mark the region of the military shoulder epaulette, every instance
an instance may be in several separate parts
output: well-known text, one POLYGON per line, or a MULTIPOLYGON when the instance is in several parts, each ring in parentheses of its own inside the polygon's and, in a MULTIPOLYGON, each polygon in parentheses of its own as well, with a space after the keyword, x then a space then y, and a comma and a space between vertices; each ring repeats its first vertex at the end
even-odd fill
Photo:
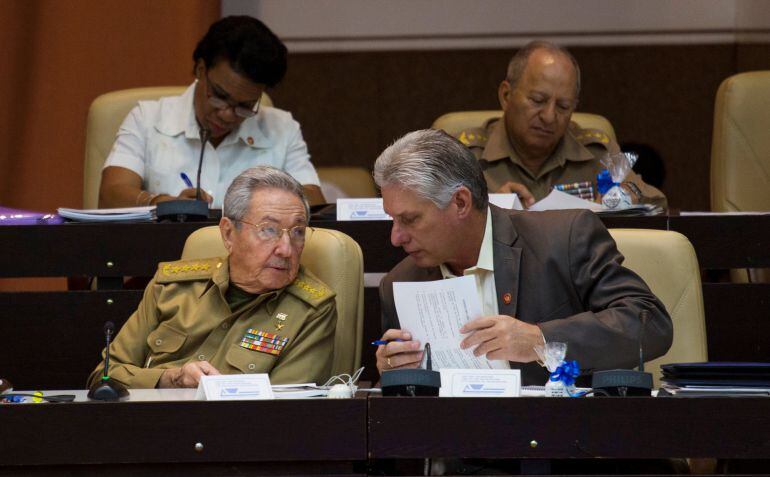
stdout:
POLYGON ((212 277, 216 270, 222 266, 222 260, 217 258, 207 258, 209 259, 191 260, 183 260, 171 262, 161 262, 158 266, 158 271, 156 275, 156 282, 163 283, 208 279, 212 277))
POLYGON ((307 270, 302 269, 295 280, 288 286, 287 291, 313 306, 317 306, 334 296, 335 294, 329 287, 307 270))
POLYGON ((611 141, 610 136, 603 131, 598 129, 578 129, 574 132, 576 140, 582 145, 585 146, 592 144, 600 144, 606 147, 608 147, 611 141))
POLYGON ((488 135, 484 128, 472 128, 461 131, 456 137, 463 144, 468 147, 485 147, 488 140, 488 135))

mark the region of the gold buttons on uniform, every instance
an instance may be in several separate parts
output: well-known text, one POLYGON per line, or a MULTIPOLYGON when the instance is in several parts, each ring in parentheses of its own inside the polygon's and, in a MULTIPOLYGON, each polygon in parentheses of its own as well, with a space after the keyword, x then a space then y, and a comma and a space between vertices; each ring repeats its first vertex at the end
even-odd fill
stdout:
POLYGON ((199 361, 204 361, 205 359, 205 355, 201 354, 197 357, 199 361))
POLYGON ((161 339, 156 339, 155 342, 156 346, 160 346, 163 342, 163 340, 161 339))
POLYGON ((221 325, 222 329, 227 329, 229 328, 229 324, 228 323, 224 323, 221 325))
POLYGON ((257 366, 253 363, 251 363, 248 365, 248 369, 250 370, 254 370, 256 367, 257 366))

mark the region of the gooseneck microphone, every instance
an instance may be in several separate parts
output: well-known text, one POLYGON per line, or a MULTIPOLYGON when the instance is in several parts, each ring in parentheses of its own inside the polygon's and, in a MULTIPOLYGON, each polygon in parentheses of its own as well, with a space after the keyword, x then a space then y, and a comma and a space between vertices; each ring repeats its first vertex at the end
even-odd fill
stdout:
POLYGON ((206 128, 201 128, 200 131, 201 147, 198 164, 197 170, 196 181, 196 200, 201 201, 201 192, 200 181, 202 168, 202 164, 207 142, 208 142, 211 136, 211 131, 206 128))
POLYGON ((105 355, 103 372, 100 380, 92 385, 87 395, 89 399, 110 401, 119 399, 129 394, 124 385, 110 378, 109 373, 110 346, 115 330, 115 325, 111 321, 107 321, 104 326, 105 348, 105 355))
POLYGON ((199 133, 201 144, 196 179, 196 196, 195 200, 185 200, 181 199, 159 202, 156 209, 156 214, 159 221, 185 222, 190 221, 203 221, 208 219, 209 213, 208 203, 201 199, 201 184, 200 180, 201 176, 202 166, 206 146, 211 136, 211 130, 201 127, 199 133))
POLYGON ((598 389, 601 394, 609 396, 650 396, 653 385, 653 379, 652 374, 644 371, 644 364, 643 341, 647 322, 649 319, 650 314, 649 310, 645 309, 640 312, 639 316, 640 324, 638 337, 639 366, 638 371, 618 369, 614 370, 598 371, 592 374, 592 387, 596 394, 598 389))

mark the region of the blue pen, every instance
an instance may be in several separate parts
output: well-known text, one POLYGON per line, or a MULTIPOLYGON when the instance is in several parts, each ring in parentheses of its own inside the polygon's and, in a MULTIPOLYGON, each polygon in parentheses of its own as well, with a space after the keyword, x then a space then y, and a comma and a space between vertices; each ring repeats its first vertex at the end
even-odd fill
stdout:
POLYGON ((389 340, 391 341, 385 340, 378 340, 371 342, 371 344, 376 346, 385 345, 393 341, 397 342, 401 342, 404 340, 400 339, 397 339, 393 340, 389 340))
POLYGON ((181 178, 187 186, 188 188, 192 188, 194 187, 190 179, 185 172, 181 172, 180 175, 181 178))

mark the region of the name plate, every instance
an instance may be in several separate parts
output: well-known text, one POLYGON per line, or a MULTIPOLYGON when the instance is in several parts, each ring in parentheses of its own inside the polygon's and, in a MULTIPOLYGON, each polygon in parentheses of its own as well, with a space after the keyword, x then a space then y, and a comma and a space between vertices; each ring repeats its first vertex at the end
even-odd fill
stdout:
POLYGON ((218 401, 235 400, 272 400, 274 398, 268 374, 260 374, 221 375, 207 376, 202 376, 199 382, 196 394, 196 400, 218 401))
POLYGON ((503 369, 440 369, 441 385, 440 396, 445 397, 519 397, 521 393, 521 370, 503 369))
POLYGON ((383 208, 383 202, 381 198, 341 198, 337 200, 337 221, 380 220, 393 220, 390 216, 386 214, 383 208))

